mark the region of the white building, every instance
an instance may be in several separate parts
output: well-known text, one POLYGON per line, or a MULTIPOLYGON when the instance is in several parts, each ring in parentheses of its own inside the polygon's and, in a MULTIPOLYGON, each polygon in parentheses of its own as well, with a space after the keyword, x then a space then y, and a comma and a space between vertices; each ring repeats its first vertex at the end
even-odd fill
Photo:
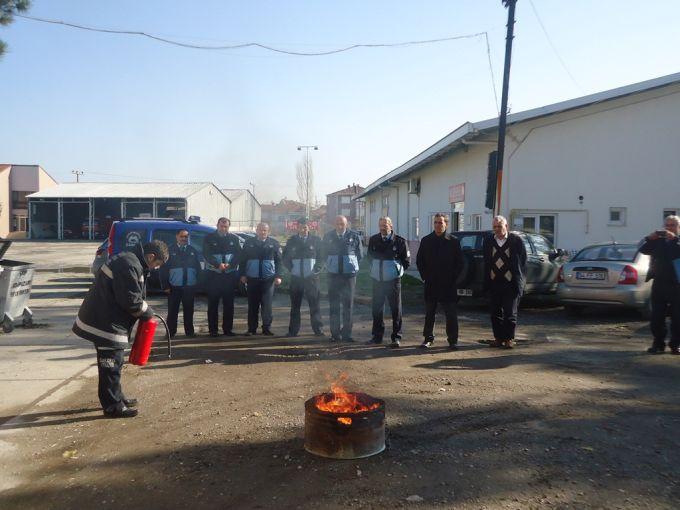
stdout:
POLYGON ((63 184, 29 195, 29 234, 32 239, 100 239, 107 236, 112 222, 124 218, 170 218, 187 219, 191 216, 198 216, 203 224, 215 225, 219 217, 231 215, 231 202, 213 183, 64 183, 63 184))
POLYGON ((222 189, 221 191, 231 200, 231 214, 230 218, 232 231, 254 231, 257 225, 261 220, 261 206, 253 194, 247 189, 222 189))
MULTIPOLYGON (((666 215, 680 212, 680 73, 515 114, 509 115, 501 192, 500 213, 508 217, 513 229, 541 233, 553 239, 557 247, 573 251, 589 243, 609 240, 636 241, 660 225, 666 215)), ((354 198, 366 200, 367 232, 376 233, 380 215, 391 216, 397 232, 415 243, 432 230, 432 215, 439 211, 451 214, 451 230, 491 229, 492 212, 485 208, 489 159, 497 144, 498 118, 480 122, 466 123, 406 163, 371 184, 354 198)))
POLYGON ((39 165, 26 165, 0 164, 0 237, 19 238, 26 237, 28 218, 28 205, 27 196, 38 191, 58 185, 56 181, 39 165))

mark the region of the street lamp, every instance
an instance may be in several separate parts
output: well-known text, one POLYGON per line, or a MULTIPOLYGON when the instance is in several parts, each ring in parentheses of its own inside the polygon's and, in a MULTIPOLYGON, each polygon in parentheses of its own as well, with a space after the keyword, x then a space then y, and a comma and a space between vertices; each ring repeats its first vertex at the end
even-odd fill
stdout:
POLYGON ((309 150, 318 150, 318 146, 308 145, 297 146, 297 151, 301 151, 304 149, 306 153, 305 156, 305 177, 306 199, 306 212, 305 216, 309 219, 310 215, 311 204, 310 199, 310 169, 309 150))

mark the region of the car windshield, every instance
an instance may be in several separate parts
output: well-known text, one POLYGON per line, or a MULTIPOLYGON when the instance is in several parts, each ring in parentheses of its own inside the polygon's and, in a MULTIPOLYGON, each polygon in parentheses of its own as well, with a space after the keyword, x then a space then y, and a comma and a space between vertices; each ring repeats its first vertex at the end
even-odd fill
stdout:
POLYGON ((635 259, 637 252, 637 246, 632 244, 621 245, 617 244, 608 245, 592 246, 582 249, 571 261, 620 261, 631 262, 635 259))

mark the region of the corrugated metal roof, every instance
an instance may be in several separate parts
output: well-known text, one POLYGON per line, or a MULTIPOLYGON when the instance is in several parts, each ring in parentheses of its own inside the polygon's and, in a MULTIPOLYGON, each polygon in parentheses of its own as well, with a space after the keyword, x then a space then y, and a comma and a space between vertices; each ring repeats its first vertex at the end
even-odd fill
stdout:
MULTIPOLYGON (((440 157, 461 145, 464 139, 471 139, 478 135, 498 128, 499 118, 493 118, 473 123, 467 122, 410 160, 368 185, 363 191, 353 198, 360 198, 366 196, 380 186, 409 173, 440 157)), ((513 114, 508 115, 507 121, 509 125, 592 105, 598 103, 675 84, 680 82, 680 72, 665 76, 617 88, 569 100, 513 114)))
POLYGON ((105 182, 93 183, 66 183, 31 194, 27 198, 187 198, 207 186, 216 187, 210 182, 183 183, 111 183, 105 182))

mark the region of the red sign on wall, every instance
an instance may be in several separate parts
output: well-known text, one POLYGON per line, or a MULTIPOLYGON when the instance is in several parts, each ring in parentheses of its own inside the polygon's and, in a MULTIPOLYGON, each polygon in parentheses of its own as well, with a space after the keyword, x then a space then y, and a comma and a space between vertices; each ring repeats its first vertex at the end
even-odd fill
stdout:
MULTIPOLYGON (((290 220, 286 221, 286 229, 289 231, 297 231, 298 225, 298 221, 296 220, 290 220)), ((308 221, 307 224, 308 225, 310 230, 313 231, 317 231, 319 227, 319 222, 315 220, 313 221, 308 221)))
POLYGON ((465 183, 460 183, 462 184, 453 185, 449 187, 449 203, 453 204, 459 202, 465 202, 465 183))

